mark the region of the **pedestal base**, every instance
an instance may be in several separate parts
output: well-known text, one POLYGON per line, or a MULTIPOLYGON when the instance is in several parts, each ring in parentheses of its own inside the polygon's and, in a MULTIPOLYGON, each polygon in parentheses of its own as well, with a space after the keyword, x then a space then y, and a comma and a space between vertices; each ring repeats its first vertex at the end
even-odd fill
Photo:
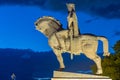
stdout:
POLYGON ((113 80, 111 79, 87 79, 75 78, 65 78, 67 79, 63 78, 53 78, 50 80, 113 80))
POLYGON ((74 73, 68 72, 54 71, 54 74, 52 80, 113 80, 108 77, 106 76, 101 76, 88 74, 86 74, 74 73))

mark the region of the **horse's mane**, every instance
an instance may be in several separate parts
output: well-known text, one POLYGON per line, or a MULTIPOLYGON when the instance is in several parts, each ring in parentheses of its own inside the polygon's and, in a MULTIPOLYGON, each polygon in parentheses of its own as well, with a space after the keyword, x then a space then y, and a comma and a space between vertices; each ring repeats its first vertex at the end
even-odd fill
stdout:
POLYGON ((51 20, 57 24, 60 28, 60 30, 63 30, 62 25, 59 20, 55 19, 54 17, 48 16, 44 16, 40 18, 35 22, 35 24, 40 23, 43 21, 50 20, 51 20))

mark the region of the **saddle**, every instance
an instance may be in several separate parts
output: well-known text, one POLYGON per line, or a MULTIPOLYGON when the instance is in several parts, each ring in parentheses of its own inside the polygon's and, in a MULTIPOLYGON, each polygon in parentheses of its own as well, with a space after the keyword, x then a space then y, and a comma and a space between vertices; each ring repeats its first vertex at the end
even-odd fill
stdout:
POLYGON ((71 44, 70 38, 67 38, 65 41, 66 50, 71 52, 72 53, 76 55, 80 53, 81 52, 82 52, 81 42, 78 40, 80 40, 79 37, 75 37, 75 39, 74 37, 71 44))

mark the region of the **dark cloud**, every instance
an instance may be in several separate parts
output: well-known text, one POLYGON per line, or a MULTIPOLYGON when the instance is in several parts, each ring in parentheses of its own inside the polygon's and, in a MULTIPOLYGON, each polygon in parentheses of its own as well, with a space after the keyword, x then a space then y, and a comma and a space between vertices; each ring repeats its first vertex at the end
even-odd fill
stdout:
POLYGON ((93 12, 96 13, 98 15, 108 18, 120 18, 120 4, 110 4, 110 5, 106 7, 97 8, 95 9, 94 7, 93 12))
POLYGON ((28 6, 35 6, 44 7, 44 6, 46 2, 45 0, 0 0, 0 5, 15 5, 28 6))
POLYGON ((65 3, 70 2, 66 0, 67 1, 61 0, 0 0, 0 5, 14 5, 27 6, 36 6, 47 10, 58 11, 64 10, 66 6, 65 3))
POLYGON ((91 23, 93 21, 97 20, 99 18, 97 17, 95 18, 89 19, 84 22, 87 23, 91 23))
POLYGON ((103 17, 108 18, 120 18, 120 0, 0 0, 0 5, 17 5, 32 6, 37 6, 44 9, 48 10, 57 11, 66 11, 66 5, 64 4, 69 3, 75 3, 76 5, 76 10, 79 11, 86 12, 86 13, 94 15, 103 17))
POLYGON ((115 31, 114 34, 116 36, 120 36, 120 31, 115 31))

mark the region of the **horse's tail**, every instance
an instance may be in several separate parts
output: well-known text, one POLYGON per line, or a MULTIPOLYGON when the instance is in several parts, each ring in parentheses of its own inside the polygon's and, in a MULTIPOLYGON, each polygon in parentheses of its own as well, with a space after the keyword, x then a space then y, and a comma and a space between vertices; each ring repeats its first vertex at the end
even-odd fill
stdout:
POLYGON ((103 51, 104 49, 104 54, 102 55, 106 56, 109 56, 110 54, 109 49, 108 45, 109 47, 108 40, 108 39, 104 37, 97 37, 97 39, 102 41, 103 43, 103 49, 104 47, 103 51))

